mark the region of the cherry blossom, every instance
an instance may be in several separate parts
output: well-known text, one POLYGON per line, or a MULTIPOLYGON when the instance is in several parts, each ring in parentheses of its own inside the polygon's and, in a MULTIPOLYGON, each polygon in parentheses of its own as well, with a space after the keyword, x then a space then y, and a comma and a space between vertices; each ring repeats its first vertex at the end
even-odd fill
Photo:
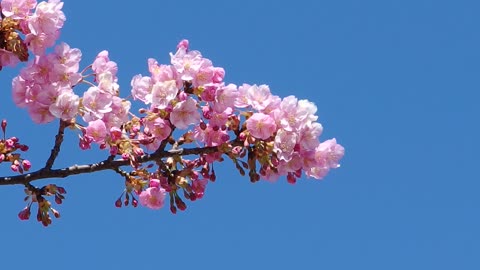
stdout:
POLYGON ((159 209, 163 207, 164 203, 165 195, 165 191, 163 188, 159 187, 148 187, 147 189, 141 192, 139 196, 140 200, 140 203, 144 206, 153 209, 159 209))
POLYGON ((170 115, 170 120, 173 125, 180 129, 187 129, 189 125, 197 124, 200 120, 200 115, 196 107, 197 103, 193 98, 189 97, 189 98, 176 104, 173 109, 170 115))
POLYGON ((271 116, 261 113, 254 113, 246 122, 246 126, 251 135, 259 139, 265 139, 263 140, 270 138, 274 133, 277 127, 274 120, 271 116))

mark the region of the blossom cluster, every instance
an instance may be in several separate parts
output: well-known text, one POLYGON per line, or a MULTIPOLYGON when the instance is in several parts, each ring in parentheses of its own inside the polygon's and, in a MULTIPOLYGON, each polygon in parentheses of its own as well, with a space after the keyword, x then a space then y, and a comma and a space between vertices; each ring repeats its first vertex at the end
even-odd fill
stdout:
POLYGON ((63 3, 58 0, 51 0, 39 3, 35 0, 1 0, 1 11, 0 30, 2 42, 0 42, 0 69, 4 66, 14 66, 19 62, 28 60, 29 50, 35 55, 43 55, 46 49, 54 45, 59 36, 62 27, 66 18, 62 11, 63 3))
MULTIPOLYGON (((272 93, 268 85, 225 83, 225 69, 215 66, 197 50, 190 50, 188 40, 179 41, 175 53, 170 53, 170 64, 160 64, 154 58, 147 59, 148 75, 135 75, 131 80, 129 98, 121 98, 117 75, 118 65, 110 59, 108 51, 101 51, 90 64, 80 71, 81 51, 61 42, 48 53, 45 49, 55 45, 64 22, 63 3, 58 0, 38 3, 34 0, 2 0, 1 5, 1 38, 6 42, 0 43, 0 67, 28 60, 28 50, 35 56, 12 82, 13 100, 18 107, 25 108, 35 123, 42 124, 58 119, 79 133, 79 149, 86 150, 95 145, 108 151, 110 158, 118 157, 132 165, 128 172, 116 167, 116 172, 125 177, 125 189, 115 203, 117 207, 140 204, 153 209, 162 208, 168 195, 171 213, 186 209, 185 199, 194 201, 203 197, 208 183, 216 180, 214 163, 231 159, 240 175, 248 175, 252 183, 262 180, 273 181, 284 175, 289 183, 294 183, 303 175, 321 180, 331 169, 339 168, 339 160, 344 156, 344 148, 334 139, 319 141, 324 127, 318 122, 317 107, 310 101, 292 96, 282 98, 272 93), (143 106, 136 115, 130 111, 134 100, 143 106), (82 93, 80 85, 87 89, 82 93)), ((43 196, 54 196, 58 204, 63 199, 64 189, 49 185, 41 189, 27 185, 29 204, 18 216, 22 219, 29 219, 31 203, 39 203, 37 219, 46 226, 51 223, 49 212, 58 217, 58 213, 43 196)), ((21 172, 30 168, 29 162, 11 154, 17 149, 24 150, 16 138, 0 141, 0 160, 6 152, 14 170, 21 172)))
MULTIPOLYGON (((333 139, 322 142, 318 139, 324 128, 317 122, 316 107, 312 102, 291 96, 283 98, 272 94, 268 85, 244 84, 239 86, 224 82, 225 70, 220 67, 216 67, 198 51, 189 49, 189 41, 183 40, 178 44, 176 52, 170 54, 170 65, 160 64, 154 59, 148 59, 148 75, 135 75, 131 81, 131 98, 146 105, 137 116, 130 112, 131 101, 119 97, 120 91, 116 74, 118 69, 116 63, 110 60, 107 50, 99 53, 91 65, 79 73, 80 50, 71 48, 65 43, 58 44, 51 54, 37 56, 12 82, 14 100, 18 107, 26 107, 35 123, 47 123, 57 118, 69 122, 80 131, 79 147, 88 150, 94 142, 102 149, 108 149, 111 156, 120 156, 125 160, 130 160, 133 171, 127 175, 125 199, 123 204, 142 205, 155 209, 162 207, 167 193, 170 197, 170 210, 175 213, 177 208, 183 210, 187 207, 178 194, 182 189, 184 197, 192 201, 203 197, 206 184, 216 178, 212 163, 223 161, 226 156, 234 162, 241 176, 248 170, 252 183, 262 179, 273 181, 284 175, 291 184, 303 175, 319 179, 324 177, 330 169, 339 167, 338 162, 344 154, 344 148, 333 139), (216 147, 216 151, 199 152, 196 159, 188 159, 180 153, 177 158, 169 158, 152 171, 152 164, 146 166, 138 161, 146 152, 166 151, 166 145, 171 145, 172 150, 187 145, 206 147, 216 147), (80 84, 88 84, 88 88, 80 97, 72 90, 80 84), (81 118, 85 124, 80 123, 77 118, 81 118), (89 75, 94 79, 88 82, 89 75), (92 74, 85 75, 89 69, 92 74)), ((115 206, 122 206, 120 197, 115 206)))

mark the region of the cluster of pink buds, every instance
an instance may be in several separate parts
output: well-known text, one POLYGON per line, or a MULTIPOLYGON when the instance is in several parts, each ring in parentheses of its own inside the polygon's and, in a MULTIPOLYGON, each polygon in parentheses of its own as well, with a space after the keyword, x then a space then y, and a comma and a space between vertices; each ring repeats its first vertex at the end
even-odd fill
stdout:
POLYGON ((0 141, 0 163, 7 162, 11 163, 10 167, 12 171, 22 173, 29 170, 31 168, 31 164, 29 160, 21 158, 20 153, 17 153, 17 149, 24 152, 28 150, 28 146, 23 144, 19 143, 19 138, 15 137, 6 138, 6 133, 7 121, 2 119, 1 126, 3 137, 0 141))
POLYGON ((44 196, 54 196, 56 204, 60 204, 63 202, 64 196, 66 193, 65 189, 52 184, 47 185, 41 188, 35 188, 34 186, 27 184, 25 191, 27 195, 24 200, 28 202, 27 206, 23 210, 19 212, 18 217, 22 220, 28 220, 30 217, 32 204, 36 203, 38 204, 37 217, 37 221, 41 222, 45 226, 51 225, 52 221, 50 214, 51 212, 55 218, 59 218, 60 214, 57 210, 52 207, 51 203, 44 196))

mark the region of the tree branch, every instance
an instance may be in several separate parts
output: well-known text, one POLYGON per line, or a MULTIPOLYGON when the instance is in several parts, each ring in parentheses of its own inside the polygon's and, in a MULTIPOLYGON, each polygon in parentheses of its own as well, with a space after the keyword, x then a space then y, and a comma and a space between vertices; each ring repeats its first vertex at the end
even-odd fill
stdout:
MULTIPOLYGON (((82 165, 75 165, 59 169, 53 169, 43 168, 37 171, 25 174, 13 176, 0 177, 0 185, 12 185, 19 184, 26 185, 32 181, 50 178, 65 178, 72 175, 91 173, 106 170, 117 170, 122 166, 131 165, 129 160, 107 158, 104 160, 97 163, 82 165)), ((177 156, 197 155, 214 153, 221 151, 217 145, 213 147, 200 147, 194 148, 178 149, 171 151, 166 151, 156 152, 152 154, 146 154, 140 157, 137 161, 142 163, 157 160, 168 157, 177 156)), ((232 147, 235 146, 243 145, 243 142, 236 140, 228 142, 232 147)))
POLYGON ((58 155, 60 151, 61 144, 63 143, 64 135, 64 131, 65 129, 68 125, 68 123, 62 120, 60 120, 59 124, 59 128, 56 136, 55 137, 55 141, 54 146, 51 151, 51 153, 48 159, 44 168, 44 170, 49 170, 53 167, 54 162, 58 155))

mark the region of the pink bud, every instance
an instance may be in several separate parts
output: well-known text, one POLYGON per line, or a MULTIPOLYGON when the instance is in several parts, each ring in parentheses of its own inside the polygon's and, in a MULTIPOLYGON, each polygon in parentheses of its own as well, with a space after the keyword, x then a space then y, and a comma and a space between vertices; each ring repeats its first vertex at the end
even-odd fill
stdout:
POLYGON ((28 220, 30 216, 31 212, 30 211, 30 207, 28 206, 23 209, 23 210, 19 212, 18 216, 20 219, 21 220, 28 220))
POLYGON ((114 142, 121 139, 122 135, 122 130, 121 132, 120 128, 116 127, 112 127, 110 130, 110 136, 113 142, 114 140, 114 142))
POLYGON ((215 67, 214 70, 214 74, 212 79, 213 83, 221 83, 223 81, 225 74, 225 70, 223 68, 215 67))
POLYGON ((62 194, 66 194, 66 190, 62 187, 58 187, 57 185, 57 189, 58 193, 62 194))
POLYGON ((181 49, 179 48, 185 49, 185 51, 187 51, 189 47, 189 41, 185 39, 184 39, 180 41, 177 46, 177 50, 181 49))
POLYGON ((122 204, 121 198, 118 198, 115 203, 115 205, 118 209, 119 208, 123 205, 122 204))
POLYGON ((50 208, 55 217, 56 218, 60 218, 60 214, 56 209, 52 208, 50 208))
POLYGON ((29 160, 23 160, 22 162, 22 166, 25 171, 27 171, 31 168, 31 164, 29 160))
POLYGON ((12 171, 17 172, 18 172, 19 168, 17 165, 13 164, 10 166, 10 167, 12 171))
POLYGON ((158 179, 151 179, 149 183, 149 187, 157 187, 157 189, 160 185, 160 180, 158 179))
POLYGON ((1 123, 1 127, 4 134, 5 133, 7 124, 7 122, 4 118, 1 123))
POLYGON ((296 182, 296 178, 293 174, 289 173, 287 176, 287 179, 288 183, 293 184, 297 183, 296 182))
POLYGON ((133 207, 137 207, 138 205, 138 200, 134 198, 132 200, 132 205, 133 207))

